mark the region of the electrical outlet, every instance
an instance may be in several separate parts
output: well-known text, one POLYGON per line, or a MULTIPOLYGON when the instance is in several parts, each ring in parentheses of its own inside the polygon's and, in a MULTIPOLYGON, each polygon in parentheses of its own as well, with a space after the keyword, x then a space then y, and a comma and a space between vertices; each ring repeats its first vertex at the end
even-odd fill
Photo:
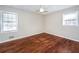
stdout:
POLYGON ((14 38, 14 36, 9 36, 9 39, 14 38))

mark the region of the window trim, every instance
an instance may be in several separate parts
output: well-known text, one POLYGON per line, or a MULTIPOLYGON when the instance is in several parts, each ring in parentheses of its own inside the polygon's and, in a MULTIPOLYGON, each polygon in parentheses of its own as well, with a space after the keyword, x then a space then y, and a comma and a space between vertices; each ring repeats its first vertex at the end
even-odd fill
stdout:
POLYGON ((79 17, 77 16, 79 16, 79 12, 77 11, 75 12, 65 13, 63 14, 63 18, 62 25, 65 26, 79 26, 79 20, 78 22, 79 17), (77 24, 69 25, 71 24, 64 24, 64 22, 67 23, 64 21, 72 21, 70 20, 64 20, 64 16, 68 14, 69 15, 70 14, 74 14, 72 13, 76 14, 75 13, 77 14, 76 18, 77 17, 75 21, 77 21, 77 24))
MULTIPOLYGON (((1 10, 0 9, 1 19, 3 17, 2 14, 5 13, 14 13, 16 16, 16 30, 6 31, 2 31, 2 30, 1 28, 0 33, 5 33, 16 32, 18 31, 18 14, 16 12, 12 12, 1 10)), ((1 23, 2 23, 2 22, 1 21, 1 23)), ((2 26, 1 27, 2 29, 2 26)))

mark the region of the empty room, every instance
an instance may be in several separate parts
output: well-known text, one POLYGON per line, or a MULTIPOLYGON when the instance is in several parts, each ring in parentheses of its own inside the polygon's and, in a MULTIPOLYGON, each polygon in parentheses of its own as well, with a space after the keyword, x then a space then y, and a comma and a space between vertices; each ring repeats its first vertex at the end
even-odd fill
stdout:
POLYGON ((79 53, 79 6, 77 5, 0 5, 0 53, 79 53))

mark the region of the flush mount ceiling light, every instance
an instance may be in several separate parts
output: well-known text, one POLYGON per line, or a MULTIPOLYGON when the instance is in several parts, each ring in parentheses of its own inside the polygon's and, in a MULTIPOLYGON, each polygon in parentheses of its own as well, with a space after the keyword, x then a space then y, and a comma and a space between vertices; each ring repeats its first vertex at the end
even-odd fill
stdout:
POLYGON ((38 12, 42 13, 49 12, 45 10, 44 6, 40 5, 40 7, 38 11, 38 12))
POLYGON ((44 8, 41 7, 39 11, 41 12, 41 13, 45 11, 44 8))

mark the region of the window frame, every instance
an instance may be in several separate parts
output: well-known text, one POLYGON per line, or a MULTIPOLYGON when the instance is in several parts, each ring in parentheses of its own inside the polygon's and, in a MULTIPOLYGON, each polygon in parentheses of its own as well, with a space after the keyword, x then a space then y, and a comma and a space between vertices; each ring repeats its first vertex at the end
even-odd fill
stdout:
MULTIPOLYGON (((13 32, 17 32, 18 28, 18 16, 16 12, 12 12, 0 10, 0 14, 2 19, 3 19, 3 13, 7 13, 5 14, 10 13, 12 13, 16 15, 16 30, 12 30, 4 31, 2 30, 3 26, 1 25, 0 33, 6 33, 13 32)), ((2 21, 1 22, 2 24, 2 21)))
POLYGON ((65 26, 79 26, 79 20, 78 22, 79 17, 77 16, 79 16, 79 12, 77 10, 76 12, 72 12, 66 13, 63 14, 63 18, 62 25, 65 26), (70 25, 72 24, 66 24, 67 21, 68 21, 72 22, 73 20, 64 20, 64 16, 66 15, 70 15, 68 14, 76 14, 76 20, 75 18, 76 24, 70 25))

